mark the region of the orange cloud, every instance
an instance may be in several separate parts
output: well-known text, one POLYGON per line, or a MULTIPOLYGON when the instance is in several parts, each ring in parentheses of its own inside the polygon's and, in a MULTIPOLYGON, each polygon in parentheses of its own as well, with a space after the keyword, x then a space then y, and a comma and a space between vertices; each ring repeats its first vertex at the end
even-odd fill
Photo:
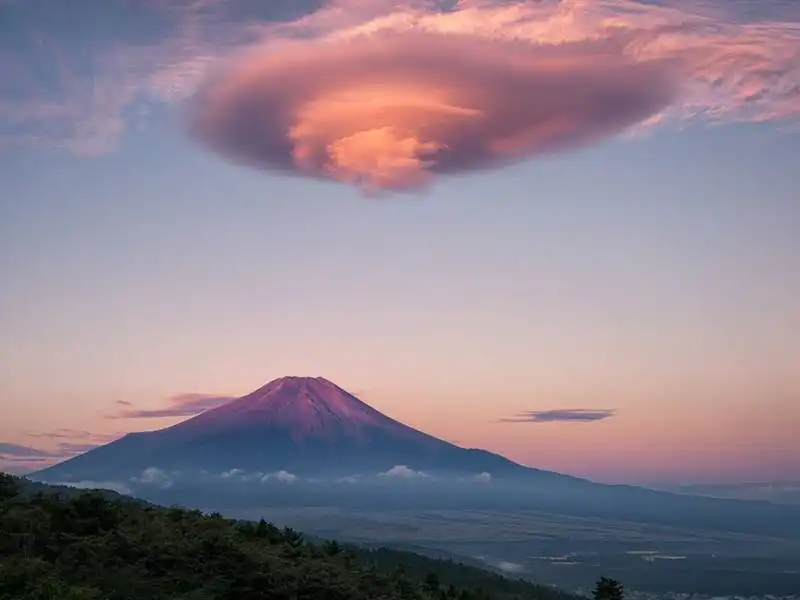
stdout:
POLYGON ((437 173, 453 173, 495 166, 541 153, 577 146, 619 131, 661 110, 674 96, 670 67, 665 61, 633 61, 594 45, 535 46, 476 39, 472 36, 425 33, 400 33, 391 35, 360 36, 353 39, 289 44, 277 51, 261 46, 235 59, 198 97, 193 117, 193 131, 209 146, 239 161, 259 167, 359 185, 368 190, 417 188, 437 173))
POLYGON ((58 12, 41 11, 37 1, 9 4, 10 19, 20 25, 6 44, 0 38, 0 70, 8 74, 0 92, 0 152, 19 143, 89 154, 111 152, 126 129, 144 127, 158 105, 190 102, 193 130, 208 146, 235 160, 267 169, 352 183, 368 189, 407 189, 423 185, 436 175, 499 165, 547 152, 567 149, 624 131, 686 121, 767 121, 796 123, 800 118, 800 9, 795 2, 760 0, 517 0, 316 0, 312 3, 252 2, 245 0, 157 0, 107 8, 120 29, 95 28, 79 39, 64 32, 58 12), (129 23, 157 22, 158 29, 130 27, 129 23))
POLYGON ((195 97, 191 121, 194 134, 208 146, 234 160, 260 168, 359 185, 367 191, 411 189, 424 185, 435 175, 493 167, 548 152, 566 150, 619 133, 636 124, 652 125, 672 119, 698 117, 737 120, 791 119, 800 115, 797 102, 800 98, 800 24, 776 21, 742 22, 704 6, 692 12, 676 4, 659 6, 630 0, 552 0, 517 2, 462 0, 451 10, 439 10, 432 3, 338 2, 293 22, 263 28, 263 42, 231 57, 195 97))

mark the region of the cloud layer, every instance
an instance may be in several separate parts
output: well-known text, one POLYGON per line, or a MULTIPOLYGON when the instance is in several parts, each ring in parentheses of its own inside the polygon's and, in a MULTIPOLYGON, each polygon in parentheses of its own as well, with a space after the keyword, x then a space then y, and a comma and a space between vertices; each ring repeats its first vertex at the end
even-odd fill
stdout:
POLYGON ((217 473, 201 469, 183 470, 172 470, 151 466, 134 476, 118 481, 90 482, 48 481, 52 483, 80 487, 99 487, 116 490, 122 493, 135 493, 145 490, 174 490, 188 486, 203 485, 212 485, 228 491, 254 491, 270 486, 313 486, 363 485, 367 486, 406 485, 478 486, 483 487, 493 483, 492 474, 485 472, 469 475, 443 474, 433 475, 402 465, 396 465, 384 471, 376 473, 357 473, 347 476, 314 477, 302 476, 284 469, 270 472, 249 471, 237 468, 217 473))
POLYGON ((800 11, 795 4, 773 0, 643 2, 635 0, 406 0, 339 0, 256 4, 243 0, 162 0, 122 5, 113 2, 94 7, 96 27, 74 36, 75 21, 57 7, 42 11, 43 0, 0 4, 1 21, 15 26, 0 38, 0 150, 22 143, 92 154, 111 151, 125 131, 143 126, 163 107, 180 106, 190 100, 189 123, 195 138, 229 159, 267 170, 350 183, 366 189, 416 189, 438 175, 493 167, 548 152, 563 151, 623 132, 695 121, 797 123, 800 113, 800 11))
POLYGON ((553 410, 529 411, 522 411, 513 417, 501 419, 504 422, 517 422, 540 423, 565 422, 592 422, 605 420, 615 416, 616 411, 612 409, 557 409, 553 410))

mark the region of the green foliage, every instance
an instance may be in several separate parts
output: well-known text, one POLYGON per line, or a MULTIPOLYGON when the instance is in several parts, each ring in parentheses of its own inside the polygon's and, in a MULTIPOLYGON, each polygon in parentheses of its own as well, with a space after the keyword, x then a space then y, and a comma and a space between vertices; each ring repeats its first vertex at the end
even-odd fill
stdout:
MULTIPOLYGON (((0 600, 423 600, 572 600, 573 596, 521 581, 512 581, 479 569, 390 550, 367 551, 329 541, 318 545, 308 542, 301 533, 289 528, 280 529, 262 519, 259 523, 227 520, 218 514, 206 515, 198 511, 156 507, 99 491, 76 493, 39 485, 32 488, 13 477, 0 474, 0 600)), ((604 597, 598 600, 620 600, 604 597)))
POLYGON ((19 491, 19 485, 17 479, 10 475, 4 473, 0 473, 0 501, 6 500, 15 496, 19 491))
POLYGON ((593 593, 593 600, 624 600, 624 590, 622 585, 617 581, 613 579, 605 577, 601 577, 597 583, 593 593))

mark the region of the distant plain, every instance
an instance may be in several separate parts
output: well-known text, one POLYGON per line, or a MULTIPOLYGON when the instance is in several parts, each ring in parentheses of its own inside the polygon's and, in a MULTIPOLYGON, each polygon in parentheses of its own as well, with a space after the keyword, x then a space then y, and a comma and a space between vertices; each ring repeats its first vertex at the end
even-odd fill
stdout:
POLYGON ((537 511, 447 510, 357 510, 328 507, 241 509, 228 511, 229 515, 244 518, 265 518, 318 536, 339 538, 368 545, 384 545, 448 556, 463 557, 465 561, 484 564, 513 577, 522 577, 572 590, 586 590, 600 574, 617 577, 631 589, 656 592, 681 591, 711 595, 788 595, 800 591, 800 540, 713 531, 695 530, 616 520, 567 516, 537 511))

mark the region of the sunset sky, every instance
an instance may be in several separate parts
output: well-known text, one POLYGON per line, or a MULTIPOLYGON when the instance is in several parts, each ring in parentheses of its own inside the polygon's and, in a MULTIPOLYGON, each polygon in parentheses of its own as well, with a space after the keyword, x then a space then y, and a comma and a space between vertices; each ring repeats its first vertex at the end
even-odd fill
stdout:
POLYGON ((0 0, 0 468, 33 469, 128 432, 162 427, 284 375, 325 376, 390 416, 460 445, 486 448, 532 466, 619 482, 716 482, 800 480, 800 5, 792 0, 466 0, 390 2, 381 0, 97 0, 76 6, 52 0, 0 0))

